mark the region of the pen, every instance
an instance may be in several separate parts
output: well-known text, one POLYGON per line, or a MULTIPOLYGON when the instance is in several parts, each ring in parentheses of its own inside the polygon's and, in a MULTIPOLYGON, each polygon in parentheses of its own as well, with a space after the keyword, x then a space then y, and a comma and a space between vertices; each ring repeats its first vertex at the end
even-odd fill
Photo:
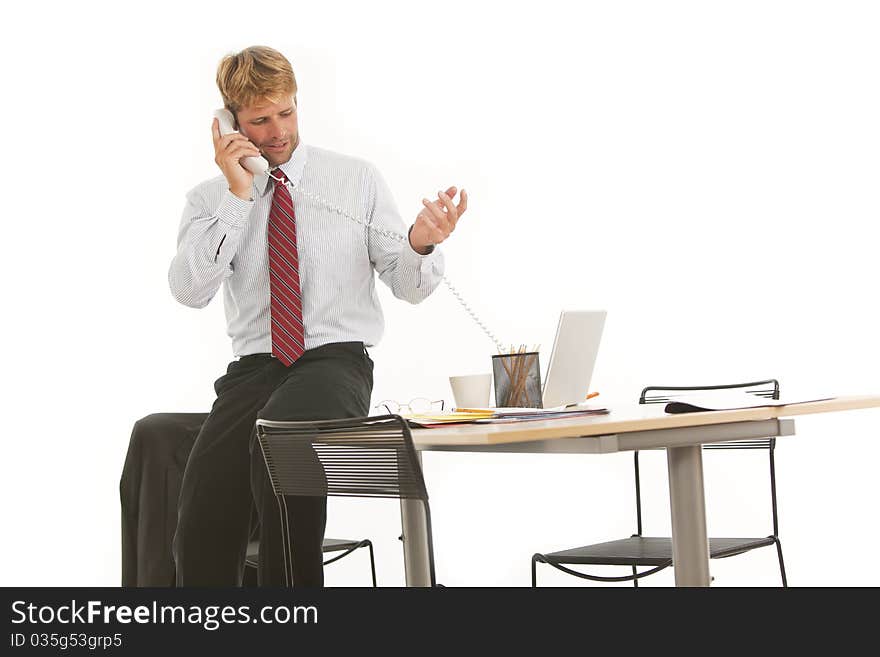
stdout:
MULTIPOLYGON (((598 396, 600 394, 597 392, 591 392, 586 396, 584 401, 591 399, 598 396)), ((568 408, 577 407, 584 402, 576 402, 572 403, 566 404, 564 408, 568 408)))

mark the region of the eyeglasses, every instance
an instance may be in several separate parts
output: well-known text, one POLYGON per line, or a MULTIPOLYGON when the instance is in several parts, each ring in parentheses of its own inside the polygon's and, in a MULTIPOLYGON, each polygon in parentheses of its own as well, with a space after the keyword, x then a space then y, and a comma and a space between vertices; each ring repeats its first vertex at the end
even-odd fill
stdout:
POLYGON ((445 400, 436 400, 432 401, 426 398, 419 397, 411 400, 407 403, 402 404, 392 400, 385 400, 374 406, 375 410, 384 408, 390 414, 397 414, 407 408, 410 413, 417 414, 427 413, 433 410, 445 410, 445 400))

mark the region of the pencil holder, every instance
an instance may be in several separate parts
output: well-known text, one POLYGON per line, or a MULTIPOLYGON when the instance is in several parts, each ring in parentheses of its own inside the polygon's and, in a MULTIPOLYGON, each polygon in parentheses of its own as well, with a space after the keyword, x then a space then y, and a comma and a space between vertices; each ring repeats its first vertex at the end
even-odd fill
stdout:
POLYGON ((493 369, 493 377, 495 384, 495 406, 500 407, 515 407, 542 408, 540 373, 538 351, 492 355, 493 369))

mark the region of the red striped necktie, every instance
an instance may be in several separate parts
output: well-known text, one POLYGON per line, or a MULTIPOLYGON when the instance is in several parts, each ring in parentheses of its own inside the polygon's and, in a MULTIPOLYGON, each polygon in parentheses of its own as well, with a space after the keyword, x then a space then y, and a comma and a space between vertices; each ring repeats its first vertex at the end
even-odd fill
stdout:
MULTIPOLYGON (((271 302, 272 352, 285 366, 289 366, 304 353, 304 333, 296 235, 295 215, 291 197, 287 186, 275 180, 273 198, 269 216, 268 235, 269 271, 271 302)), ((286 183, 287 179, 281 168, 277 168, 271 173, 286 183)))

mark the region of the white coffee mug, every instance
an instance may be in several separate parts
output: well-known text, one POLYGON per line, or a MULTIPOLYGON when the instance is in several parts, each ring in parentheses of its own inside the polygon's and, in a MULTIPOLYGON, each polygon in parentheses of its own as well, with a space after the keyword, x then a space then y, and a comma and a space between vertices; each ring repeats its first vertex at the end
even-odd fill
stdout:
POLYGON ((491 385, 491 373, 475 374, 449 377, 456 408, 488 408, 491 385))

